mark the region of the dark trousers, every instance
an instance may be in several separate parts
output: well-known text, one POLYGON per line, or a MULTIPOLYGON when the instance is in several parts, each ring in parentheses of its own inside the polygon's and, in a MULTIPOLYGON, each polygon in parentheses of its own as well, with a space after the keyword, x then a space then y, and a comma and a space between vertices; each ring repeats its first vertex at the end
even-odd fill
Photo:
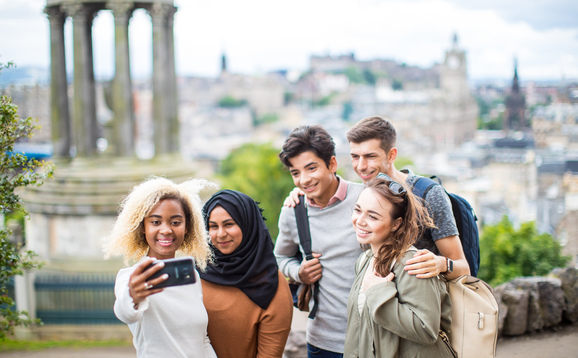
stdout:
POLYGON ((343 354, 322 349, 307 343, 307 354, 308 358, 343 358, 343 354))

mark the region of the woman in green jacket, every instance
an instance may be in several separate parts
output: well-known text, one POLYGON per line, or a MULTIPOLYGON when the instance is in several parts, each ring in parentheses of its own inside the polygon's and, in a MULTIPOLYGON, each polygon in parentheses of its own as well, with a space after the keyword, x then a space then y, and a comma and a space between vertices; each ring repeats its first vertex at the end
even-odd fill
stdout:
POLYGON ((403 186, 380 173, 380 176, 369 182, 357 200, 352 217, 358 242, 369 249, 360 256, 355 267, 356 277, 348 299, 348 322, 344 357, 425 357, 430 358, 455 356, 445 337, 451 323, 451 303, 445 284, 439 277, 424 279, 410 275, 404 270, 405 262, 412 257, 416 250, 412 244, 423 230, 433 226, 432 221, 424 207, 403 186))

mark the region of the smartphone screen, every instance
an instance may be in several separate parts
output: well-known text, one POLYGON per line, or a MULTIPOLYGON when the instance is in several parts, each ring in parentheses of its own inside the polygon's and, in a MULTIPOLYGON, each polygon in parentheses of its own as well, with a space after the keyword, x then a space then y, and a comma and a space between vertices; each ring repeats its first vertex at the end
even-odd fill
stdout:
POLYGON ((158 260, 149 265, 145 270, 162 261, 165 265, 161 270, 157 272, 148 279, 151 280, 165 274, 169 275, 168 279, 158 284, 153 286, 153 288, 161 288, 181 285, 192 284, 196 282, 194 263, 193 259, 189 257, 185 258, 178 258, 162 260, 158 260))

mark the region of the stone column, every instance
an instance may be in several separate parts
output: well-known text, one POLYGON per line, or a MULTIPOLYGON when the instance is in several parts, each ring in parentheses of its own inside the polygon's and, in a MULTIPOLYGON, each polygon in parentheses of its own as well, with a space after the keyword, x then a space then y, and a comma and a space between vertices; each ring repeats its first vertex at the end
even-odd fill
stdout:
POLYGON ((132 94, 132 88, 130 68, 128 28, 130 18, 135 4, 129 0, 114 0, 107 3, 107 8, 111 9, 113 13, 115 21, 115 75, 112 86, 114 118, 112 145, 114 149, 114 153, 118 156, 130 157, 134 155, 135 118, 132 94))
POLYGON ((34 285, 35 274, 28 271, 24 271, 23 275, 18 275, 14 276, 15 286, 15 302, 17 310, 22 311, 27 311, 31 319, 36 319, 36 293, 34 285))
POLYGON ((73 86, 74 90, 73 109, 74 139, 74 143, 76 147, 76 158, 92 156, 96 154, 97 127, 95 95, 95 87, 93 63, 92 38, 91 30, 94 11, 89 7, 81 3, 68 3, 61 5, 67 15, 71 16, 73 20, 74 74, 74 81, 73 86))
POLYGON ((168 72, 168 54, 166 42, 167 40, 167 15, 171 6, 157 2, 151 7, 150 13, 152 20, 153 44, 153 119, 155 131, 154 141, 155 147, 155 156, 166 154, 170 152, 168 143, 171 140, 169 130, 169 120, 167 108, 169 88, 167 78, 169 77, 168 72))
POLYGON ((175 64, 174 33, 174 15, 178 9, 173 5, 169 10, 167 16, 167 26, 166 24, 168 64, 167 73, 168 88, 167 109, 169 124, 169 134, 170 138, 169 143, 169 150, 171 153, 175 153, 179 151, 179 142, 180 137, 179 132, 179 126, 178 109, 179 105, 178 101, 177 82, 175 64))
POLYGON ((47 14, 50 25, 51 57, 51 134, 53 146, 53 158, 69 158, 71 146, 71 127, 69 109, 68 95, 67 90, 68 86, 66 73, 65 54, 64 27, 66 16, 58 7, 46 7, 43 11, 47 14))

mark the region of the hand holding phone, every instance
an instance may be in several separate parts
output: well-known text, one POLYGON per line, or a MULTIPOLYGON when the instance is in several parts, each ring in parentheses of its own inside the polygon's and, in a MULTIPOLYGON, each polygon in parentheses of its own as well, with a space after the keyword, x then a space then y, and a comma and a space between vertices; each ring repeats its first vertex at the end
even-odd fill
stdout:
POLYGON ((194 260, 189 257, 184 258, 177 258, 162 260, 157 260, 145 268, 145 271, 162 261, 164 263, 164 267, 150 277, 147 281, 157 278, 164 274, 168 274, 168 278, 164 281, 153 286, 154 289, 182 285, 192 284, 196 282, 194 260))

